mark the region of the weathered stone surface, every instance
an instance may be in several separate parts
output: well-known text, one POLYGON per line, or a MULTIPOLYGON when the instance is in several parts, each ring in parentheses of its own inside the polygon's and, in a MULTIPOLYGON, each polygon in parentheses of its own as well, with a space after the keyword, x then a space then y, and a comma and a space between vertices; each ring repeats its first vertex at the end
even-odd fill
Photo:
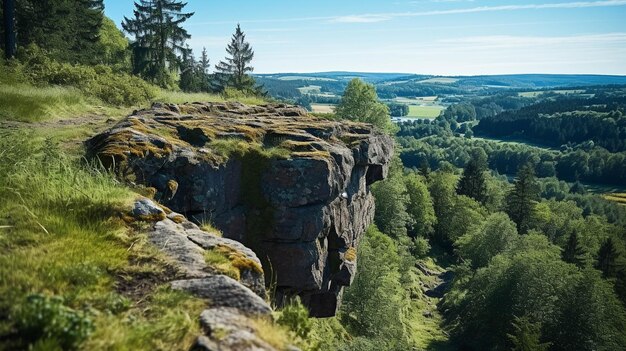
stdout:
POLYGON ((361 236, 373 219, 374 203, 368 187, 386 176, 393 149, 393 139, 364 124, 331 121, 312 117, 300 108, 284 105, 246 106, 235 103, 194 103, 181 105, 155 105, 149 109, 137 111, 111 129, 87 141, 89 154, 100 158, 103 164, 115 168, 119 175, 130 181, 157 188, 157 201, 197 222, 210 221, 229 238, 239 241, 252 249, 262 261, 265 271, 275 274, 279 301, 283 295, 300 295, 314 316, 331 316, 339 305, 342 288, 352 280, 355 269, 345 264, 342 252, 358 246, 361 236), (277 154, 271 155, 276 148, 287 151, 277 154))
MULTIPOLYGON (((260 261, 253 251, 236 241, 216 236, 201 230, 194 224, 184 219, 173 220, 169 218, 155 223, 148 235, 150 242, 172 259, 181 270, 187 278, 202 278, 221 273, 206 263, 204 254, 206 250, 212 250, 216 248, 226 248, 249 260, 260 267, 260 261)), ((264 276, 263 272, 252 269, 240 268, 240 283, 251 290, 260 297, 265 298, 266 293, 264 276)), ((172 218, 179 218, 178 216, 172 218)))
POLYGON ((236 310, 229 308, 211 308, 206 310, 201 314, 200 321, 206 335, 212 339, 206 340, 200 338, 196 344, 201 342, 206 348, 197 350, 241 351, 275 351, 276 349, 258 337, 253 322, 247 317, 242 315, 236 310), (216 344, 218 349, 209 348, 216 344))
POLYGON ((198 279, 180 280, 171 282, 172 288, 189 292, 196 296, 208 299, 210 306, 215 307, 226 307, 235 308, 245 314, 252 315, 268 315, 272 312, 268 304, 251 290, 229 277, 222 275, 213 275, 198 279))

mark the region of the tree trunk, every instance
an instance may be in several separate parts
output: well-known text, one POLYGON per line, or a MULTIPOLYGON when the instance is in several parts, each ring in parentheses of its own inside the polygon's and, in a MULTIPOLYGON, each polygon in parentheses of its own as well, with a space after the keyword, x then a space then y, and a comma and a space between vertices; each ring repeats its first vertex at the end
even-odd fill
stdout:
POLYGON ((3 10, 4 18, 5 46, 5 55, 7 59, 11 59, 15 56, 16 46, 15 19, 15 0, 3 0, 3 10))

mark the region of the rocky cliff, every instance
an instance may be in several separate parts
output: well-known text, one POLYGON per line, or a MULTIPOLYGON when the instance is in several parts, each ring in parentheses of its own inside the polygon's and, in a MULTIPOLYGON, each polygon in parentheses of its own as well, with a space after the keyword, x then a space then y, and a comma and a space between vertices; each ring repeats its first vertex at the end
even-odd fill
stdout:
POLYGON ((99 158, 101 162, 127 181, 153 188, 156 200, 197 223, 210 223, 223 232, 224 237, 233 239, 252 249, 260 259, 268 281, 275 282, 278 302, 286 296, 299 295, 313 316, 324 317, 334 315, 339 305, 342 289, 351 283, 356 269, 356 249, 363 233, 372 220, 374 212, 374 202, 368 188, 372 183, 385 177, 393 150, 393 139, 364 124, 331 121, 310 116, 300 108, 284 105, 247 106, 235 103, 194 103, 181 105, 155 105, 149 109, 136 111, 111 129, 86 141, 89 156, 99 158))

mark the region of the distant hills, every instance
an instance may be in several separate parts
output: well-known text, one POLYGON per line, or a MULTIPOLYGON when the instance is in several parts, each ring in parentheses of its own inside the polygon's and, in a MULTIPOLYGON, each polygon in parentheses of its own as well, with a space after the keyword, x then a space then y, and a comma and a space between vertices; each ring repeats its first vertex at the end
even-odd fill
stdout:
POLYGON ((354 78, 360 78, 371 83, 380 84, 400 84, 410 82, 421 82, 431 84, 437 84, 459 86, 489 87, 494 88, 500 87, 505 88, 548 88, 598 85, 619 85, 626 84, 626 76, 606 75, 571 74, 523 74, 501 75, 457 76, 441 76, 400 73, 378 73, 338 71, 336 72, 292 73, 259 74, 255 75, 260 78, 275 79, 285 81, 295 80, 306 81, 329 81, 344 82, 354 78))

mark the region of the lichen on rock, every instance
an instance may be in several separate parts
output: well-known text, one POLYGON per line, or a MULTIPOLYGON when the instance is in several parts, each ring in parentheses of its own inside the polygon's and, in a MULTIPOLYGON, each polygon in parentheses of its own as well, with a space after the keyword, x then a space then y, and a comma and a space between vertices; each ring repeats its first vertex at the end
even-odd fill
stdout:
POLYGON ((365 230, 373 220, 374 202, 368 186, 386 176, 394 145, 392 138, 365 124, 321 119, 309 115, 301 108, 279 104, 248 106, 236 103, 192 103, 181 105, 156 104, 148 109, 136 111, 111 129, 86 141, 89 156, 98 158, 125 180, 157 189, 156 200, 198 223, 211 222, 228 238, 233 239, 252 249, 261 260, 262 266, 275 280, 278 303, 285 297, 299 295, 314 317, 333 316, 339 306, 342 288, 351 282, 356 269, 355 251, 365 230))

